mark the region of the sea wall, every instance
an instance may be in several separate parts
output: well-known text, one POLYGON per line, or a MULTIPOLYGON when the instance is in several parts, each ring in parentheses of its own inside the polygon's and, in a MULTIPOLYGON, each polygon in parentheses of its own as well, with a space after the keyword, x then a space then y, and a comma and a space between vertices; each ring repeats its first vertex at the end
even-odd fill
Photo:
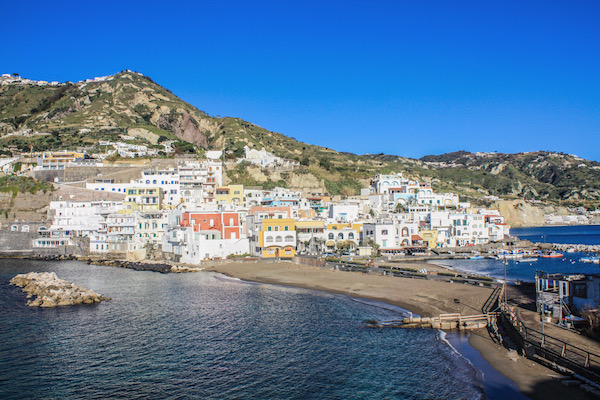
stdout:
POLYGON ((15 232, 2 230, 0 233, 0 256, 6 256, 10 257, 15 256, 25 256, 33 254, 32 243, 32 239, 36 238, 38 233, 30 232, 15 232))
POLYGON ((564 244, 554 243, 550 246, 553 250, 562 251, 566 251, 572 248, 577 252, 590 253, 596 253, 600 252, 600 245, 586 245, 580 244, 576 245, 570 244, 564 244))

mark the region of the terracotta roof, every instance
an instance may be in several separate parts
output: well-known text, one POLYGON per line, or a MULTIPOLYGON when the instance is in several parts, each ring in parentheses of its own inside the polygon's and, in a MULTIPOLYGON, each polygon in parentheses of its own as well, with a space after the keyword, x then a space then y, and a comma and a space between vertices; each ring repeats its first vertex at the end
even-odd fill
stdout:
POLYGON ((411 235, 411 240, 414 241, 420 241, 424 239, 418 235, 411 235))

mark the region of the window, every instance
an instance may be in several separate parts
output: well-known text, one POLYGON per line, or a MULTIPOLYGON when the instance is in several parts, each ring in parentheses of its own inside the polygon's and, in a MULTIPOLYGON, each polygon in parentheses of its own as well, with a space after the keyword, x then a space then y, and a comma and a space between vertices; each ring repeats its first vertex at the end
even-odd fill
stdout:
POLYGON ((276 242, 282 242, 283 240, 282 236, 277 236, 275 239, 276 242))
POLYGON ((349 233, 348 235, 348 239, 354 239, 354 234, 353 233, 349 233))
POLYGON ((333 233, 329 233, 328 238, 328 239, 332 240, 334 239, 334 235, 333 233))
POLYGON ((576 297, 583 298, 587 298, 587 287, 585 283, 575 283, 573 287, 573 296, 576 297))
POLYGON ((288 242, 292 242, 294 241, 294 237, 292 235, 289 235, 285 236, 285 241, 288 242))
POLYGON ((273 237, 269 236, 267 237, 266 237, 265 241, 268 243, 272 243, 273 241, 273 237))
POLYGON ((210 219, 209 224, 209 226, 213 227, 214 225, 214 219, 210 219))
POLYGON ((388 235, 388 230, 382 230, 381 234, 384 235, 388 235))

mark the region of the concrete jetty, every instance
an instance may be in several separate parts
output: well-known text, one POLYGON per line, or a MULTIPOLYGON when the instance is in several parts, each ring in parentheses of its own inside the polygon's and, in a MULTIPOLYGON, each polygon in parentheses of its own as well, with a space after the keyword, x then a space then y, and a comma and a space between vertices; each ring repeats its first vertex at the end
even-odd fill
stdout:
POLYGON ((496 313, 488 313, 486 314, 464 316, 460 314, 441 314, 437 317, 412 317, 404 318, 403 323, 400 327, 407 328, 428 328, 448 330, 456 329, 463 330, 486 328, 494 322, 491 320, 496 318, 496 313))

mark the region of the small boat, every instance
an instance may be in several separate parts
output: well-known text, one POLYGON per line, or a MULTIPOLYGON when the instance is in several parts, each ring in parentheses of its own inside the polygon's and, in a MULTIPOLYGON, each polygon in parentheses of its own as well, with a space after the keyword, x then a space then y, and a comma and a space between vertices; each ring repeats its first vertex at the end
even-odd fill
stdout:
POLYGON ((518 252, 514 253, 507 253, 499 254, 497 255, 497 259, 507 260, 510 259, 519 259, 523 257, 524 255, 524 253, 518 252))
POLYGON ((599 263, 600 260, 599 257, 583 257, 578 261, 585 263, 599 263))
POLYGON ((566 252, 569 253, 574 253, 576 251, 575 248, 571 247, 567 249, 566 252))
POLYGON ((562 255, 564 254, 553 251, 552 252, 539 255, 541 256, 539 257, 546 258, 559 258, 564 256, 562 255))
POLYGON ((474 256, 470 256, 469 259, 476 260, 484 259, 485 257, 481 255, 476 255, 474 256))
POLYGON ((534 262, 538 261, 538 258, 536 257, 525 257, 518 260, 516 261, 521 262, 534 262))

